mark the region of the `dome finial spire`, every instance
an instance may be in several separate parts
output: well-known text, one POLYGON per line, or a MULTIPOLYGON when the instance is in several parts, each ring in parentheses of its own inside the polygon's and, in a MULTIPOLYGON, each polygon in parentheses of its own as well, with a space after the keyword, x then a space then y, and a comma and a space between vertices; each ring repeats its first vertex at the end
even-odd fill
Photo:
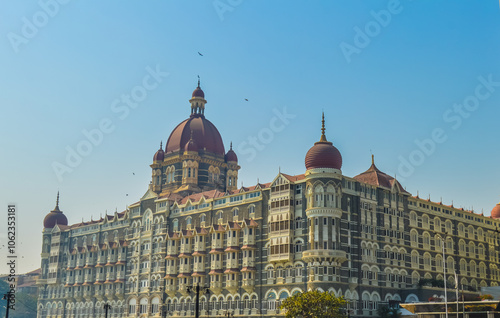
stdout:
POLYGON ((161 139, 160 145, 160 149, 162 149, 162 141, 161 139))
POLYGON ((56 205, 55 210, 59 210, 59 190, 57 194, 56 205))
POLYGON ((326 142, 327 140, 325 134, 325 125, 324 112, 322 112, 322 126, 321 130, 322 132, 320 140, 320 142, 326 142))
POLYGON ((232 140, 230 143, 230 150, 232 150, 232 140))
POLYGON ((200 88, 200 77, 198 74, 198 86, 196 87, 200 88))
POLYGON ((371 155, 372 161, 372 165, 374 165, 374 155, 373 154, 371 155))

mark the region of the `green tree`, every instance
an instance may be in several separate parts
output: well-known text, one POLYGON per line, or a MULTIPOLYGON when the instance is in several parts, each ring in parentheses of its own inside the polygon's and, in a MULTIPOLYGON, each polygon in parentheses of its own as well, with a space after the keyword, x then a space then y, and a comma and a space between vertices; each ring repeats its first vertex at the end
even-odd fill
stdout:
POLYGON ((36 318, 37 314, 37 299, 35 296, 25 293, 16 293, 16 297, 15 310, 11 311, 10 312, 9 316, 13 318, 36 318))
POLYGON ((387 306, 379 306, 377 313, 379 318, 389 318, 391 317, 390 312, 390 308, 387 306))
POLYGON ((402 314, 399 308, 394 307, 390 309, 390 317, 393 318, 401 318, 402 316, 402 314))
POLYGON ((402 316, 402 314, 399 308, 386 306, 379 306, 378 311, 377 309, 378 317, 381 318, 401 318, 402 316))
MULTIPOLYGON (((11 309, 9 312, 9 317, 16 318, 36 318, 37 314, 37 297, 26 293, 20 293, 16 292, 15 297, 14 310, 11 309)), ((6 281, 0 280, 0 317, 5 317, 7 301, 3 299, 4 294, 10 291, 9 285, 6 281)))
POLYGON ((346 317, 345 311, 346 301, 343 297, 337 297, 333 294, 328 292, 309 291, 304 293, 299 293, 284 300, 280 307, 280 309, 286 310, 286 318, 342 318, 346 317))

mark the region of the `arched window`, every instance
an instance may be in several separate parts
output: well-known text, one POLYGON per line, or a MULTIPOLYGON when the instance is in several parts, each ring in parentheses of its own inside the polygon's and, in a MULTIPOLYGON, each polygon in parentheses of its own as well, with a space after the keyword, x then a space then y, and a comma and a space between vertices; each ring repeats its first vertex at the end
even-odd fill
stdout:
POLYGON ((416 247, 418 246, 418 232, 414 229, 410 231, 410 236, 411 246, 416 247))
POLYGON ((297 253, 302 252, 303 241, 301 240, 299 240, 295 242, 295 252, 297 253))
POLYGON ((410 225, 413 226, 417 226, 417 214, 413 211, 411 211, 410 214, 410 225))
POLYGON ((156 314, 160 311, 159 310, 160 299, 156 297, 154 299, 153 297, 152 304, 152 314, 156 314))
POLYGON ((471 257, 475 258, 476 251, 474 242, 470 241, 472 242, 469 242, 469 257, 471 257))
POLYGON ((251 205, 250 207, 249 205, 249 216, 250 218, 254 218, 255 216, 255 206, 251 205))
POLYGON ((314 194, 314 206, 317 207, 324 207, 324 200, 323 202, 324 196, 324 190, 322 186, 319 185, 315 187, 314 194))
POLYGON ((129 314, 135 314, 136 312, 136 303, 137 305, 136 299, 130 299, 129 302, 129 314))
POLYGON ((412 267, 417 268, 419 267, 419 253, 416 251, 412 251, 411 255, 411 259, 412 267))
POLYGON ((152 220, 152 214, 151 210, 148 209, 144 215, 143 218, 144 230, 147 231, 151 230, 152 220))
POLYGON ((440 218, 436 217, 435 219, 434 217, 434 230, 436 231, 440 231, 442 230, 441 226, 441 222, 440 218))
POLYGON ((474 239, 475 235, 474 227, 471 225, 469 225, 468 228, 468 238, 473 239, 474 239))
POLYGON ((276 294, 274 292, 270 292, 267 297, 268 305, 269 310, 275 310, 276 308, 276 294))
POLYGON ((429 218, 427 215, 423 215, 422 218, 422 227, 426 229, 429 229, 430 225, 429 218))
POLYGON ((146 298, 142 298, 140 301, 140 305, 139 312, 140 314, 144 314, 148 313, 147 311, 148 303, 148 299, 146 298))
POLYGON ((424 249, 428 249, 430 248, 430 244, 431 240, 430 235, 428 232, 424 232, 423 235, 423 245, 424 249))
POLYGON ((435 258, 436 264, 436 271, 440 271, 439 272, 443 271, 443 258, 441 254, 437 254, 435 258))

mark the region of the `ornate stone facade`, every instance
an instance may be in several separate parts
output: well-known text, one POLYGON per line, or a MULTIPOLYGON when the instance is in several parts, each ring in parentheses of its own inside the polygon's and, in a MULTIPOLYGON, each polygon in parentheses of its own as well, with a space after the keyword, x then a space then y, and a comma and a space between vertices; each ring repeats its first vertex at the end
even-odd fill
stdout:
POLYGON ((351 317, 373 317, 379 304, 390 301, 415 301, 443 293, 443 289, 425 285, 432 280, 446 280, 448 287, 455 286, 455 270, 460 284, 474 290, 482 286, 497 286, 500 280, 498 252, 499 220, 413 196, 404 189, 398 181, 379 170, 373 160, 368 170, 352 178, 341 174, 342 158, 339 151, 326 138, 324 123, 320 140, 307 153, 305 174, 292 176, 280 172, 271 182, 237 189, 238 159, 232 148, 226 153, 220 136, 214 125, 205 118, 205 96, 199 85, 191 96, 191 116, 174 129, 164 149, 160 146, 153 159, 151 184, 143 197, 124 211, 93 221, 70 225, 58 205, 47 217, 42 235, 42 271, 39 281, 39 317, 105 317, 104 304, 111 304, 108 317, 186 317, 195 317, 194 295, 191 286, 208 286, 209 293, 200 295, 200 317, 216 317, 231 311, 236 317, 276 317, 284 315, 279 308, 281 301, 290 295, 310 289, 320 289, 344 296, 349 302, 351 317))

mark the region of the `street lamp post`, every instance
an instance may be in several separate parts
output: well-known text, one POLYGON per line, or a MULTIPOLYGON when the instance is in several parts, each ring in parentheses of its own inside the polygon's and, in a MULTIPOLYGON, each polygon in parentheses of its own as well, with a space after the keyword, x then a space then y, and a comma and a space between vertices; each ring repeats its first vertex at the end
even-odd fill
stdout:
POLYGON ((443 262, 444 284, 445 300, 445 314, 446 318, 448 318, 448 309, 447 304, 448 306, 447 295, 447 286, 446 281, 447 283, 446 272, 446 265, 445 246, 445 239, 447 235, 447 234, 445 231, 444 240, 443 238, 441 242, 442 244, 443 262))
MULTIPOLYGON (((195 305, 195 318, 199 318, 199 297, 201 286, 200 288, 199 284, 194 285, 196 286, 187 286, 187 292, 190 293, 193 291, 195 292, 195 296, 196 300, 195 305)), ((207 287, 202 287, 204 288, 204 292, 205 294, 209 294, 210 293, 210 289, 207 287)))
POLYGON ((110 303, 106 303, 104 306, 105 312, 105 317, 107 318, 108 316, 108 310, 111 309, 111 305, 108 304, 110 303))
POLYGON ((10 301, 12 294, 12 293, 10 290, 8 293, 4 294, 3 300, 7 300, 6 309, 6 316, 4 317, 8 318, 9 317, 10 301))
POLYGON ((165 295, 164 288, 160 286, 159 289, 159 290, 162 294, 161 296, 162 300, 161 309, 161 317, 164 318, 165 318, 167 314, 168 308, 166 308, 165 301, 165 295))

